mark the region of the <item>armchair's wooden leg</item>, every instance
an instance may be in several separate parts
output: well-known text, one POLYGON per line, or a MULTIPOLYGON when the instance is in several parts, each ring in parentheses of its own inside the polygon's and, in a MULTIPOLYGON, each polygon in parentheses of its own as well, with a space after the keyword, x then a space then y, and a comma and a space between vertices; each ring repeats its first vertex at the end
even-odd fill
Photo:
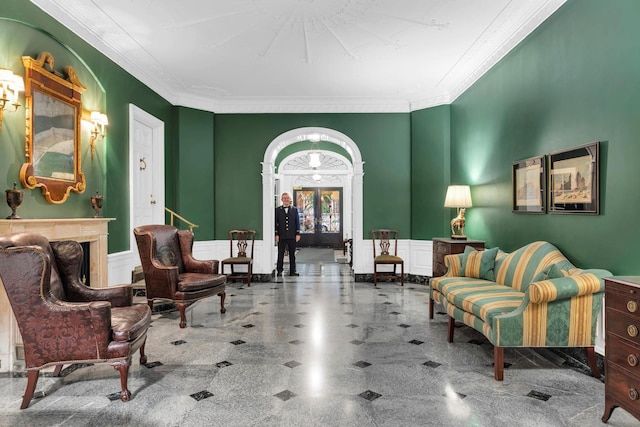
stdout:
POLYGON ((185 328, 186 326, 186 317, 185 313, 187 305, 189 304, 181 303, 176 303, 177 306, 180 314, 180 325, 179 323, 180 328, 185 328))
POLYGON ((455 324, 455 320, 453 317, 449 316, 448 327, 448 336, 447 341, 450 343, 454 342, 453 341, 454 330, 455 324))
POLYGON ((401 286, 404 286, 404 263, 402 263, 401 266, 401 286))
POLYGON ((223 292, 218 294, 220 297, 220 301, 221 307, 220 311, 221 313, 225 313, 226 311, 226 307, 225 309, 224 304, 226 296, 226 292, 223 292))
POLYGON ((586 347, 585 349, 586 351, 588 363, 591 369, 592 373, 592 374, 595 378, 599 378, 601 377, 601 373, 597 365, 597 363, 595 353, 595 348, 593 347, 586 347))
POLYGON ((140 354, 140 364, 143 365, 147 363, 147 357, 145 353, 146 337, 145 338, 145 339, 141 346, 139 350, 140 354))
POLYGON ((429 319, 433 319, 434 317, 434 301, 431 297, 429 300, 429 319))
POLYGON ((125 360, 123 360, 111 363, 115 370, 119 371, 120 374, 121 388, 120 400, 124 402, 131 400, 131 393, 128 389, 127 383, 128 381, 128 371, 131 361, 130 357, 125 360))
POLYGON ((152 313, 153 313, 153 299, 147 299, 147 303, 152 313))
POLYGON ((24 409, 28 407, 31 400, 33 396, 37 383, 39 375, 39 370, 29 370, 27 376, 28 374, 28 382, 25 391, 20 409, 24 409))
POLYGON ((57 377, 60 376, 60 373, 64 365, 63 364, 59 364, 58 366, 57 364, 52 374, 53 377, 57 377))
POLYGON ((504 376, 504 347, 494 346, 494 378, 498 381, 502 381, 504 376))
POLYGON ((251 265, 248 266, 247 281, 247 286, 250 287, 251 285, 252 274, 252 270, 251 265))

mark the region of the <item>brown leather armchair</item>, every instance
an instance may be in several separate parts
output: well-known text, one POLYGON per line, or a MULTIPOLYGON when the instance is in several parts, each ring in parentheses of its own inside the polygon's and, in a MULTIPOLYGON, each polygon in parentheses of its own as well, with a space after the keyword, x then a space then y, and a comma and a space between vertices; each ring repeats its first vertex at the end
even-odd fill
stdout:
POLYGON ((226 294, 226 276, 218 273, 218 260, 197 260, 192 257, 193 233, 186 230, 179 230, 169 225, 147 225, 134 228, 134 233, 136 240, 144 274, 148 304, 151 309, 155 299, 172 300, 180 311, 180 328, 186 327, 185 311, 188 306, 199 300, 216 294, 220 296, 221 314, 226 312, 224 305, 226 294))
POLYGON ((140 349, 140 364, 146 363, 144 348, 151 315, 149 308, 143 304, 132 305, 132 286, 128 285, 99 289, 88 288, 80 282, 79 275, 83 252, 79 243, 72 241, 50 242, 39 234, 19 233, 0 237, 0 276, 18 324, 24 345, 28 382, 20 409, 25 409, 30 403, 42 368, 55 365, 54 376, 58 376, 64 364, 95 362, 108 362, 120 373, 121 387, 120 399, 127 402, 132 396, 127 387, 128 373, 132 355, 140 349))

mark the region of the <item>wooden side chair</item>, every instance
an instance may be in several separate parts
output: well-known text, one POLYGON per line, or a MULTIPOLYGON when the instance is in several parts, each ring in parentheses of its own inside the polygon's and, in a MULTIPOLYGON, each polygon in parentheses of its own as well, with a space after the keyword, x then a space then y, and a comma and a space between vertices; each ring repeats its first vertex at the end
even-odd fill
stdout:
POLYGON ((221 261, 221 274, 227 274, 227 280, 246 280, 248 288, 251 286, 252 270, 254 254, 254 247, 256 234, 256 230, 239 229, 229 231, 230 253, 229 257, 221 261), (235 268, 241 265, 246 267, 246 271, 236 271, 235 268), (230 274, 225 273, 225 266, 230 265, 230 274), (234 254, 234 246, 236 254, 234 254))
POLYGON ((371 235, 373 244, 374 268, 374 286, 377 286, 377 279, 392 279, 396 280, 400 279, 402 287, 404 284, 404 260, 397 256, 398 238, 398 230, 386 229, 376 229, 371 231, 371 235), (378 265, 393 265, 393 272, 378 272, 378 265), (397 265, 400 265, 401 270, 400 275, 396 273, 397 265), (393 244, 393 255, 389 252, 393 244))
POLYGON ((0 236, 0 281, 4 286, 23 340, 27 375, 27 384, 20 409, 28 407, 33 396, 41 369, 55 365, 53 376, 59 376, 64 364, 106 362, 119 372, 121 385, 120 400, 125 401, 132 399, 127 384, 129 367, 134 353, 139 351, 141 364, 145 364, 147 360, 144 349, 152 312, 146 304, 133 304, 133 292, 131 284, 104 288, 89 288, 80 282, 80 270, 84 254, 80 244, 74 241, 49 242, 46 237, 31 232, 0 236))

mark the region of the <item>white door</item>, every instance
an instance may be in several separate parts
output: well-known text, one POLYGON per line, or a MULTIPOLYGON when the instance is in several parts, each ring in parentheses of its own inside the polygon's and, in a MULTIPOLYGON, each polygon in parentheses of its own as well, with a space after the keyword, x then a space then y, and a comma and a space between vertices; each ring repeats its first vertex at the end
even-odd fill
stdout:
POLYGON ((140 264, 133 229, 139 225, 164 224, 164 123, 158 119, 130 103, 130 129, 129 133, 130 145, 130 208, 131 250, 134 254, 132 268, 140 264))

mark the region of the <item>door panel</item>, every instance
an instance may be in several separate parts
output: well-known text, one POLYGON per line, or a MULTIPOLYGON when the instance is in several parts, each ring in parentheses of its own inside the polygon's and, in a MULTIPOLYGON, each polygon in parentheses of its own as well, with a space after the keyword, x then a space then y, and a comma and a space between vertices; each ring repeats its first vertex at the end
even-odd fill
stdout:
POLYGON ((304 247, 332 247, 338 249, 343 248, 343 237, 342 228, 343 224, 342 213, 342 188, 303 188, 294 190, 294 200, 300 216, 301 230, 301 238, 299 246, 304 247))

